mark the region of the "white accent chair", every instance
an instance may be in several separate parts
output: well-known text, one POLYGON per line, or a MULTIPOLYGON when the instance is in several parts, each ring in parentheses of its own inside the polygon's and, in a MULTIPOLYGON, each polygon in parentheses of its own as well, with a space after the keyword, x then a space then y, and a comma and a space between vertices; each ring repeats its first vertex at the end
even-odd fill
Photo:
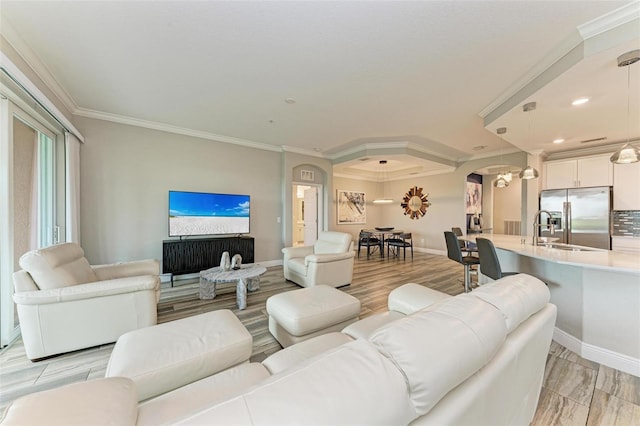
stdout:
POLYGON ((293 247, 283 248, 284 257, 283 261, 284 273, 285 278, 303 287, 309 287, 317 285, 327 285, 333 287, 338 287, 350 284, 352 279, 355 252, 353 248, 353 236, 347 233, 326 231, 319 233, 318 238, 313 246, 293 247))
POLYGON ((155 260, 147 260, 90 266, 82 248, 76 243, 64 243, 26 253, 19 259, 21 269, 13 274, 15 292, 12 298, 16 304, 26 354, 29 359, 36 360, 49 356, 116 341, 120 335, 132 330, 157 324, 157 304, 160 295, 159 262, 155 260))

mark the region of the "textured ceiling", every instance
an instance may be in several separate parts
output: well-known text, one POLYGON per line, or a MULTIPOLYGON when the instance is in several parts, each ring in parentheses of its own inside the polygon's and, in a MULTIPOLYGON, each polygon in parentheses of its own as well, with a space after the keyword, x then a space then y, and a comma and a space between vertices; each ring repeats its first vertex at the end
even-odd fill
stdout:
MULTIPOLYGON (((412 162, 411 156, 397 159, 410 167, 450 169, 450 162, 463 161, 479 153, 473 147, 485 146, 484 155, 517 148, 529 151, 547 148, 547 141, 526 139, 519 105, 487 124, 480 113, 511 89, 565 41, 575 38, 577 27, 629 3, 625 1, 502 1, 278 2, 193 1, 123 2, 18 2, 3 0, 0 4, 4 34, 45 80, 58 87, 71 111, 80 115, 164 126, 207 134, 213 139, 298 150, 337 160, 364 147, 396 148, 401 147, 428 154, 426 160, 412 162), (505 137, 514 147, 494 133, 497 126, 512 128, 505 137)), ((556 132, 577 140, 602 133, 602 129, 583 128, 609 115, 618 117, 609 127, 620 129, 619 98, 612 98, 596 112, 598 119, 554 119, 555 113, 543 110, 548 101, 564 107, 564 98, 597 86, 594 98, 607 96, 610 75, 626 85, 626 79, 610 60, 620 54, 613 46, 606 59, 594 59, 589 68, 573 70, 547 86, 536 113, 535 128, 546 137, 556 132)), ((621 132, 610 133, 609 143, 621 138, 621 132)), ((624 88, 616 87, 615 96, 624 95, 624 88)), ((372 157, 370 168, 378 162, 372 157)))

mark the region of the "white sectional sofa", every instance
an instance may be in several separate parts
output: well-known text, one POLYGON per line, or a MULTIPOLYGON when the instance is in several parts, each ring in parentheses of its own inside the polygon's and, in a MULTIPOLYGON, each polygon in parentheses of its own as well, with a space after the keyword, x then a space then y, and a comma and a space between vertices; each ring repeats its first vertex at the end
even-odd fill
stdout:
POLYGON ((12 404, 5 413, 3 424, 73 423, 96 424, 104 423, 149 425, 168 424, 238 424, 399 425, 403 424, 464 425, 528 425, 535 413, 556 316, 556 307, 549 303, 549 292, 544 283, 533 277, 522 274, 503 278, 466 294, 451 297, 416 284, 406 284, 389 295, 389 312, 366 318, 349 326, 345 330, 315 337, 281 350, 260 363, 243 363, 167 392, 158 387, 158 393, 138 403, 135 379, 114 377, 76 384, 23 397, 12 404))

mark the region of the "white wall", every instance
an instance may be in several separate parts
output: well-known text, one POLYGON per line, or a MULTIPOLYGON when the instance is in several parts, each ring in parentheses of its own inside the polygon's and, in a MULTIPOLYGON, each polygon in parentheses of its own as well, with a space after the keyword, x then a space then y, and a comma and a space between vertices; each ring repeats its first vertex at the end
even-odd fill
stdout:
POLYGON ((162 240, 168 238, 168 190, 177 190, 249 194, 251 198, 251 234, 255 239, 255 261, 281 260, 282 232, 277 220, 282 213, 280 153, 250 148, 87 118, 77 118, 76 124, 87 140, 81 148, 81 243, 91 264, 146 258, 162 259, 162 240))
POLYGON ((501 234, 505 234, 504 223, 505 220, 512 221, 521 221, 522 181, 516 174, 509 186, 502 188, 493 188, 494 215, 493 216, 493 233, 501 234))
POLYGON ((389 226, 385 224, 385 213, 387 205, 374 204, 372 201, 381 194, 378 190, 382 187, 376 182, 339 177, 334 177, 334 188, 331 207, 337 213, 336 196, 338 190, 344 190, 361 192, 365 192, 365 199, 366 223, 362 224, 338 224, 336 216, 330 228, 337 231, 351 233, 356 239, 361 229, 367 229, 384 226, 389 226))

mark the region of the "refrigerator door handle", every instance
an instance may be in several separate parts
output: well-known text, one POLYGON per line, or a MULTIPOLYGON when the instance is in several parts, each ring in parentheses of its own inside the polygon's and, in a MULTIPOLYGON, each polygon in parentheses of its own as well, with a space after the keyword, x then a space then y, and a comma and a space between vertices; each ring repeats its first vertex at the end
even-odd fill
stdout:
POLYGON ((572 244, 572 238, 571 240, 572 232, 572 219, 571 202, 565 202, 563 207, 564 207, 565 214, 566 232, 566 243, 568 244, 572 244))

